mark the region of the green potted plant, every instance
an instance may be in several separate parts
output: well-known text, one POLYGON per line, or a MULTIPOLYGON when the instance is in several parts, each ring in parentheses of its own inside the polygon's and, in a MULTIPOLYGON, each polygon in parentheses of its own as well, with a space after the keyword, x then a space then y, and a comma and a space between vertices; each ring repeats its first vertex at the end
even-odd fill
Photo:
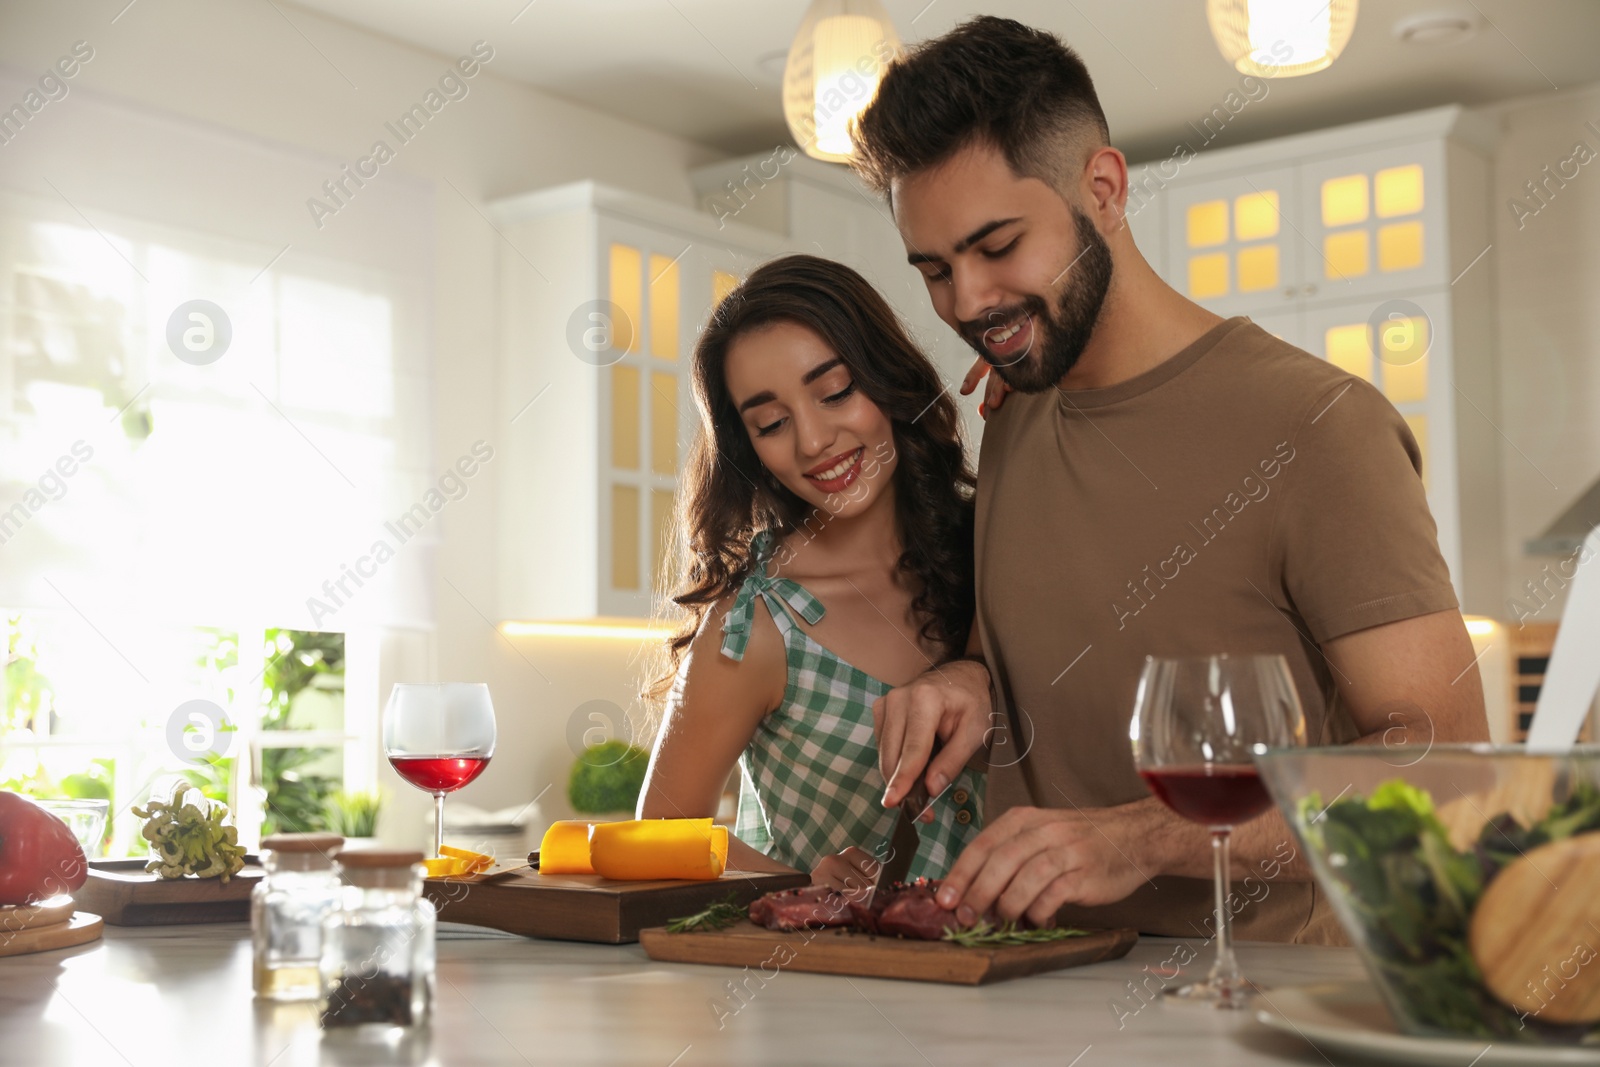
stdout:
POLYGON ((342 835, 347 843, 375 839, 380 797, 377 791, 367 793, 338 791, 329 796, 324 807, 326 831, 342 835))
POLYGON ((567 795, 573 811, 581 815, 602 817, 607 820, 632 819, 643 784, 649 758, 649 752, 619 740, 612 740, 587 747, 573 764, 569 778, 567 795))

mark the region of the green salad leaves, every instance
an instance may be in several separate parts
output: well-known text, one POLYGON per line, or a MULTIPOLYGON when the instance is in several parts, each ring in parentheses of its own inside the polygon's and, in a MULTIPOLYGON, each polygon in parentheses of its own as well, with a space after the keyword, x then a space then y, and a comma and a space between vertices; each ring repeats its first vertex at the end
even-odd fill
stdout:
POLYGON ((1485 888, 1504 867, 1534 847, 1582 833, 1600 831, 1600 788, 1587 781, 1573 781, 1570 796, 1530 827, 1522 827, 1507 813, 1488 821, 1470 851, 1454 848, 1428 794, 1398 778, 1380 784, 1369 797, 1347 795, 1326 806, 1318 793, 1303 798, 1298 811, 1299 828, 1329 876, 1348 890, 1337 903, 1360 927, 1369 956, 1401 1007, 1420 1025, 1455 1034, 1498 1041, 1553 1042, 1600 1041, 1600 1028, 1559 1026, 1528 1017, 1498 1000, 1486 989, 1468 944, 1469 920, 1485 888))

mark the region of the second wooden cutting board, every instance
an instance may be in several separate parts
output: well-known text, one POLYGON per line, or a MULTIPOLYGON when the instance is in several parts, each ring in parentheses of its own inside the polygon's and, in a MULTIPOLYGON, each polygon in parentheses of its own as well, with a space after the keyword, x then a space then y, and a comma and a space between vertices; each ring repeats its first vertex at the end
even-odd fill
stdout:
POLYGON ((743 907, 767 892, 809 884, 809 875, 725 872, 719 880, 616 881, 595 875, 545 875, 525 868, 497 875, 426 879, 423 892, 438 907, 439 920, 488 927, 524 936, 617 944, 635 942, 642 928, 661 925, 676 917, 695 914, 711 904, 731 898, 743 907))
POLYGON ((78 908, 103 916, 105 923, 117 926, 138 926, 249 921, 251 890, 265 873, 254 856, 246 856, 246 866, 225 883, 218 878, 199 879, 192 876, 168 880, 144 871, 146 860, 90 860, 88 879, 73 895, 78 908))
POLYGON ((779 932, 742 921, 724 930, 669 933, 663 928, 640 930, 639 943, 653 960, 757 968, 768 974, 785 969, 815 973, 976 985, 1120 958, 1128 953, 1139 937, 1133 929, 1094 930, 1081 937, 1037 944, 969 947, 948 942, 912 940, 837 929, 779 932))

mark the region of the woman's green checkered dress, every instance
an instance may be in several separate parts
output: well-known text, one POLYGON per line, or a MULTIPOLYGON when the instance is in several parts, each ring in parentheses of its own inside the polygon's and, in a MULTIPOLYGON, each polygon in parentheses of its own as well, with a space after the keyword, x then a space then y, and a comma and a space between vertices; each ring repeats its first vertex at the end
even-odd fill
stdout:
MULTIPOLYGON (((794 580, 767 575, 774 544, 765 531, 752 540, 753 572, 745 579, 723 625, 722 654, 742 660, 753 624, 757 597, 764 601, 785 642, 788 680, 781 705, 764 719, 740 758, 741 788, 734 834, 777 860, 803 870, 812 870, 821 859, 853 845, 885 857, 898 812, 881 806, 885 783, 879 769, 871 706, 893 687, 858 670, 812 639, 794 616, 813 626, 824 618, 824 606, 794 580)), ((963 847, 980 831, 984 775, 965 770, 934 802, 934 822, 918 826, 922 843, 909 875, 943 878, 963 847)))

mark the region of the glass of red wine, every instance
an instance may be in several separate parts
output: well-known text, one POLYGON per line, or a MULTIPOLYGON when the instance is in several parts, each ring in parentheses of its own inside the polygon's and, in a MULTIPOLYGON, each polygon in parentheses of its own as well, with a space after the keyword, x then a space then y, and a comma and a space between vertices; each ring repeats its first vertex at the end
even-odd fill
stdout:
POLYGON ((397 683, 393 688, 382 718, 383 750, 395 770, 405 781, 433 795, 435 811, 434 856, 440 856, 443 839, 443 807, 445 794, 460 789, 478 777, 490 762, 496 742, 496 724, 488 687, 483 683, 397 683))
POLYGON ((1253 756, 1268 749, 1304 745, 1304 715, 1286 662, 1282 655, 1217 655, 1169 660, 1147 656, 1139 682, 1130 730, 1136 768, 1155 796, 1177 815, 1211 829, 1214 864, 1216 957, 1207 979, 1167 990, 1168 995, 1229 1008, 1245 1008, 1250 986, 1239 972, 1231 937, 1229 846, 1231 829, 1266 812, 1273 803, 1255 768, 1253 756))

